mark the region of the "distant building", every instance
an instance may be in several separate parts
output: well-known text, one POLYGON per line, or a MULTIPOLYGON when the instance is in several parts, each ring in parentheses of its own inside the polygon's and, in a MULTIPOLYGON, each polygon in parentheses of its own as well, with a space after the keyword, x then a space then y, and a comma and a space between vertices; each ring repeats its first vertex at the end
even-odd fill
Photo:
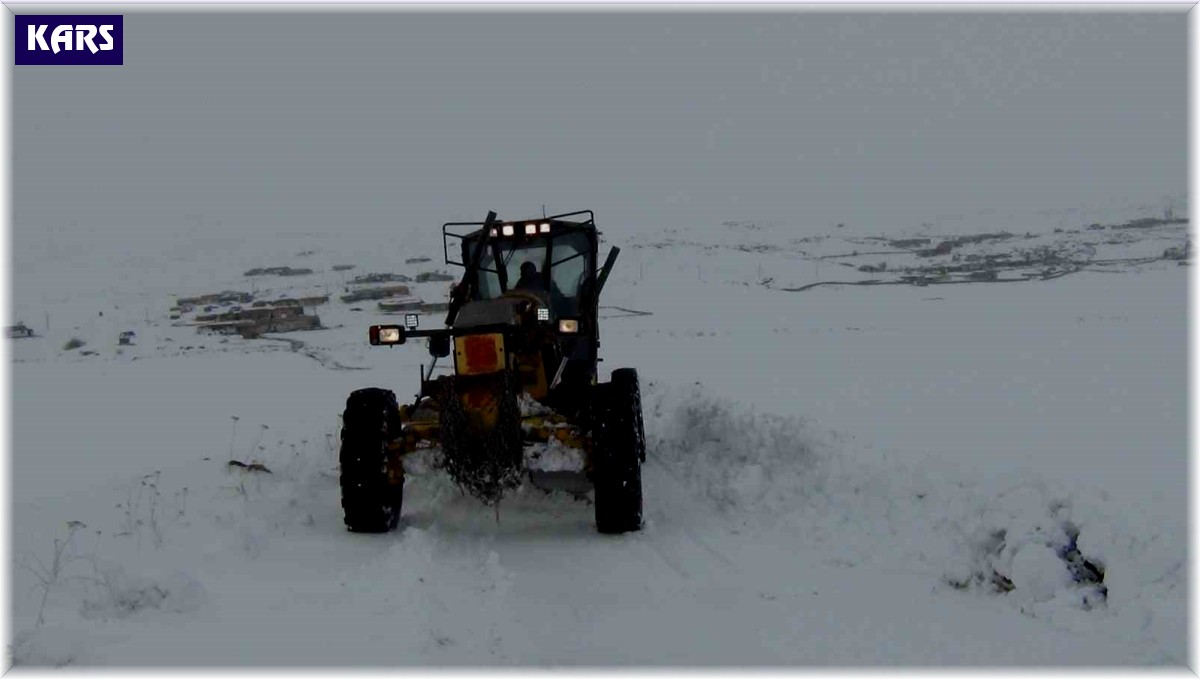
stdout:
POLYGON ((235 291, 224 291, 219 293, 212 293, 196 297, 184 298, 178 299, 178 305, 182 311, 191 311, 190 307, 198 307, 221 304, 222 303, 235 303, 242 304, 249 303, 253 300, 254 296, 250 293, 235 291))
POLYGON ((434 272, 427 272, 419 273, 416 278, 416 282, 423 283, 423 282, 446 281, 450 281, 455 280, 455 277, 445 272, 436 271, 434 272))
POLYGON ((198 326, 198 332, 228 335, 239 334, 244 338, 251 339, 268 332, 284 332, 317 329, 321 327, 318 316, 303 314, 303 308, 298 305, 253 308, 235 312, 197 318, 198 321, 207 321, 198 326))
POLYGON ((357 276, 351 281, 351 284, 359 285, 392 282, 409 282, 411 279, 407 276, 401 274, 385 273, 370 273, 357 276))
POLYGON ((423 303, 421 299, 415 298, 406 298, 395 300, 378 302, 378 308, 382 311, 389 312, 412 311, 420 309, 423 303))
POLYGON ((312 274, 314 270, 306 268, 293 268, 286 266, 278 267, 255 268, 245 272, 244 275, 248 277, 253 276, 273 275, 284 276, 296 276, 312 274))
POLYGON ((340 300, 346 303, 351 303, 366 300, 384 299, 388 297, 408 295, 410 291, 408 286, 401 285, 359 290, 349 294, 341 296, 340 300))

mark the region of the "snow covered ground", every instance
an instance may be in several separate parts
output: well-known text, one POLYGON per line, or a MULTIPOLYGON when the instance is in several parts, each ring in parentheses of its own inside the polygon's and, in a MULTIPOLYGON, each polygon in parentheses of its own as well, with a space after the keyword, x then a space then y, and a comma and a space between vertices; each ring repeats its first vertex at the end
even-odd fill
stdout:
MULTIPOLYGON (((876 279, 856 267, 886 260, 890 271, 918 262, 912 253, 816 259, 865 250, 870 237, 939 239, 1000 231, 1021 235, 1019 241, 972 245, 957 255, 1089 240, 1095 258, 1148 257, 1186 242, 1186 224, 1146 230, 1086 230, 1087 223, 1117 224, 1157 212, 1133 207, 1108 213, 961 217, 905 233, 783 223, 691 224, 650 232, 600 222, 607 242, 623 248, 604 300, 603 370, 632 365, 641 372, 649 450, 644 476, 647 525, 638 535, 596 535, 588 501, 524 488, 492 513, 436 475, 410 476, 401 530, 382 536, 348 534, 342 524, 336 475, 338 418, 350 390, 384 385, 406 399, 415 388, 424 347, 370 348, 365 327, 389 320, 371 301, 349 306, 335 299, 354 274, 389 271, 413 275, 441 264, 437 225, 417 225, 358 243, 330 234, 182 239, 148 236, 133 256, 124 243, 62 249, 50 234, 17 243, 12 313, 41 336, 9 341, 13 396, 12 660, 20 665, 81 666, 924 666, 1187 665, 1187 267, 1171 260, 1082 269, 1059 278, 1004 284, 796 288, 813 282, 876 279), (172 297, 254 288, 260 299, 330 293, 333 301, 314 309, 327 329, 281 335, 305 344, 202 336, 167 319, 172 297), (245 279, 247 268, 286 265, 313 269, 311 276, 245 279), (228 466, 230 458, 264 465, 270 473, 228 466), (137 346, 115 346, 124 330, 137 332, 137 346), (399 264, 418 255, 435 257, 433 264, 399 264)), ((442 299, 445 282, 413 285, 426 302, 442 299)))

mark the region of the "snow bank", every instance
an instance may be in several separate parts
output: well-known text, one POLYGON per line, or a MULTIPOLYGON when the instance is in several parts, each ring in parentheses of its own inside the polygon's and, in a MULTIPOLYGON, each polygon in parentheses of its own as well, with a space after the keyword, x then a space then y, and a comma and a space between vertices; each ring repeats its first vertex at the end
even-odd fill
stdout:
MULTIPOLYGON (((932 585, 1000 599, 1022 613, 1060 626, 1157 644, 1167 662, 1181 662, 1186 648, 1185 519, 1165 502, 1122 503, 1097 486, 1047 481, 1031 475, 982 475, 970 467, 933 459, 903 459, 868 449, 799 418, 758 412, 712 396, 697 386, 685 391, 648 384, 644 392, 650 464, 659 464, 695 494, 744 524, 764 532, 782 527, 805 543, 829 552, 828 564, 865 565, 925 573, 932 585)), ((653 502, 654 489, 647 489, 648 502, 653 502)))

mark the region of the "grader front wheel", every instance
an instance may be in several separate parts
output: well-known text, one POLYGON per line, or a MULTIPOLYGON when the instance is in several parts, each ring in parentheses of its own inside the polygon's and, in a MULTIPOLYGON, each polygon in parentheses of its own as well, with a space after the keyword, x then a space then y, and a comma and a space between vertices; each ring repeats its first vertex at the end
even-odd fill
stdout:
POLYGON ((595 448, 593 452, 593 480, 595 491, 595 517, 597 529, 600 533, 615 534, 640 530, 642 523, 643 504, 642 499, 641 464, 645 458, 645 438, 637 370, 625 368, 614 371, 610 383, 597 385, 595 397, 595 448))
POLYGON ((349 531, 375 533, 388 532, 398 525, 403 502, 403 478, 397 482, 389 477, 388 468, 387 444, 400 434, 399 412, 395 396, 390 390, 372 388, 354 391, 347 400, 341 433, 340 468, 340 482, 345 523, 349 531))

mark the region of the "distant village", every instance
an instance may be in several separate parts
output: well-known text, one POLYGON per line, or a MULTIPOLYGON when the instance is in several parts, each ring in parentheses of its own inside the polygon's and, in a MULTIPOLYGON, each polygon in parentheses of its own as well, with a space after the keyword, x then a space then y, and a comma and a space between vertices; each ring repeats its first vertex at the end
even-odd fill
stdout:
MULTIPOLYGON (((317 295, 292 298, 256 299, 256 293, 232 290, 174 298, 168 317, 175 325, 194 326, 200 334, 236 335, 246 339, 255 339, 265 334, 323 329, 315 308, 330 303, 330 295, 317 295)), ((345 282, 344 294, 338 297, 346 305, 375 300, 379 312, 386 313, 439 312, 448 309, 448 301, 427 302, 413 295, 408 283, 449 282, 457 279, 444 271, 420 272, 414 277, 393 273, 365 273, 345 282)), ((311 274, 312 270, 282 266, 253 268, 245 272, 244 276, 297 276, 311 274)), ((35 338, 41 336, 23 322, 4 328, 8 339, 35 338)), ((117 348, 136 345, 137 337, 133 330, 123 330, 116 338, 117 348)), ((63 350, 74 350, 88 344, 81 339, 73 338, 63 350)), ((344 272, 356 268, 351 263, 332 266, 333 271, 344 272)), ((426 256, 407 259, 407 265, 431 261, 426 256)), ((350 311, 363 311, 360 307, 354 306, 350 311)))
POLYGON ((305 307, 319 306, 328 302, 328 296, 310 297, 296 299, 284 298, 271 301, 261 300, 256 301, 253 294, 239 291, 226 291, 199 296, 179 298, 170 311, 170 320, 181 320, 183 315, 198 312, 194 319, 198 332, 223 335, 239 335, 249 340, 268 332, 284 332, 317 329, 321 327, 319 317, 314 314, 305 314, 305 307))
MULTIPOLYGON (((196 314, 191 320, 201 334, 238 335, 248 340, 265 334, 322 329, 320 318, 310 309, 329 303, 329 295, 256 301, 254 294, 240 291, 224 291, 197 296, 178 298, 170 310, 170 320, 182 321, 187 314, 196 314)), ((345 292, 339 298, 342 303, 351 304, 366 301, 377 301, 379 310, 384 313, 419 312, 439 312, 448 309, 447 301, 429 303, 411 295, 411 287, 397 283, 419 283, 453 281, 455 277, 443 271, 417 273, 415 278, 393 273, 368 273, 357 276, 347 282, 345 292)), ((272 275, 293 276, 312 272, 306 269, 293 269, 289 267, 267 267, 248 270, 246 276, 272 275)), ((353 269, 354 265, 337 265, 332 268, 340 272, 353 269)), ((410 258, 409 263, 429 261, 427 257, 410 258)))

